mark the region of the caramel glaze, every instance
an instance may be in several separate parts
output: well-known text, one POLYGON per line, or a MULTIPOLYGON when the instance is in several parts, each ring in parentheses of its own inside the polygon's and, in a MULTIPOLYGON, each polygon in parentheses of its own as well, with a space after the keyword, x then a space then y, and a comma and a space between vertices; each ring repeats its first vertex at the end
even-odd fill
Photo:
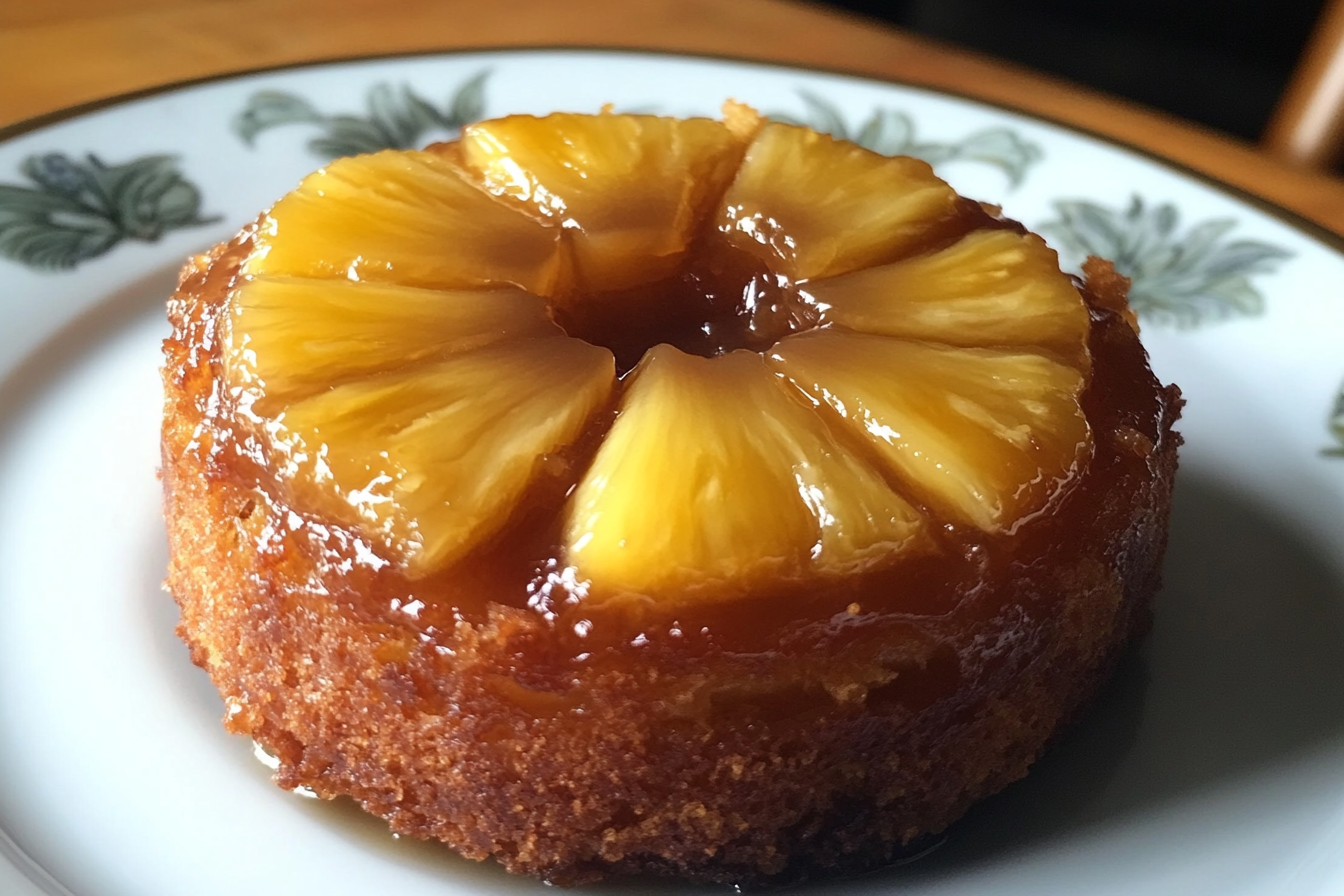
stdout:
MULTIPOLYGON (((354 533, 289 508, 267 472, 265 444, 236 419, 223 377, 217 323, 253 238, 248 230, 188 268, 169 308, 176 332, 165 344, 169 411, 164 442, 168 513, 176 549, 196 563, 226 564, 247 593, 234 595, 203 582, 200 568, 174 570, 169 582, 184 608, 183 633, 228 698, 247 705, 230 724, 263 740, 281 759, 280 783, 312 785, 325 795, 351 793, 406 834, 441 837, 474 858, 494 853, 511 868, 573 884, 605 870, 670 871, 705 880, 777 880, 803 832, 771 829, 783 810, 770 800, 808 801, 807 789, 766 797, 760 775, 723 766, 747 756, 818 750, 818 805, 796 817, 830 818, 827 844, 804 847, 822 867, 869 866, 921 831, 940 829, 974 800, 1022 775, 1057 722, 1076 711, 1130 636, 1147 628, 1148 601, 1157 586, 1178 436, 1171 429, 1181 403, 1178 390, 1158 384, 1125 312, 1124 280, 1095 260, 1080 288, 1090 308, 1092 374, 1081 401, 1095 437, 1092 457, 1053 504, 1006 536, 950 525, 938 528, 939 550, 857 578, 784 587, 666 618, 654 609, 607 611, 594 598, 566 601, 576 590, 557 563, 559 509, 611 420, 609 411, 574 448, 544 462, 547 473, 493 546, 434 576, 410 581, 354 533), (394 800, 360 778, 363 759, 314 743, 297 703, 269 710, 255 689, 307 681, 300 665, 277 672, 255 666, 261 653, 301 650, 279 620, 326 630, 325 615, 373 640, 379 692, 407 718, 454 718, 447 736, 464 776, 477 773, 498 789, 498 813, 469 795, 394 800), (559 812, 514 775, 575 780, 577 756, 603 752, 600 730, 574 736, 570 758, 530 755, 526 771, 503 772, 468 757, 497 745, 562 739, 568 720, 607 712, 635 731, 656 727, 662 746, 637 786, 583 782, 593 806, 560 825, 607 824, 620 833, 600 848, 549 840, 516 815, 520 803, 559 812), (742 821, 741 847, 705 860, 692 836, 654 856, 634 832, 646 811, 698 782, 719 787, 742 821), (256 645, 215 644, 227 604, 233 617, 253 616, 256 645), (232 523, 190 525, 193 496, 233 517, 232 523), (989 719, 1014 695, 1035 705, 998 724, 989 719), (853 773, 885 788, 869 800, 850 794, 853 773), (873 758, 865 772, 829 758, 831 750, 873 758), (524 855, 498 845, 512 836, 540 844, 524 855), (985 749, 984 759, 955 748, 958 736, 985 749), (909 802, 893 823, 868 816, 909 802), (489 842, 471 839, 476 824, 497 827, 489 842), (928 763, 947 763, 945 784, 928 763)), ((731 276, 780 287, 783 310, 754 328, 715 310, 718 294, 705 288, 704 314, 671 327, 683 348, 713 354, 710 336, 754 348, 817 322, 789 291, 740 258, 731 276)), ((572 334, 611 345, 627 371, 651 336, 649 330, 559 315, 572 334)), ((1017 227, 970 205, 933 239, 948 243, 974 227, 1017 227)))
MULTIPOLYGON (((233 404, 216 376, 200 438, 209 451, 211 473, 271 505, 272 524, 255 548, 278 566, 296 548, 311 555, 323 588, 370 623, 383 624, 431 645, 450 646, 458 623, 482 624, 493 609, 508 608, 544 621, 521 655, 541 691, 568 692, 576 669, 603 663, 678 664, 723 651, 744 655, 805 652, 891 627, 911 625, 939 640, 939 633, 981 625, 1004 614, 1048 609, 1051 594, 1041 593, 1039 573, 1070 557, 1076 544, 1093 542, 1088 523, 1106 518, 1103 507, 1132 492, 1125 481, 1150 475, 1147 459, 1160 440, 1174 400, 1153 378, 1135 334, 1119 312, 1125 302, 1112 293, 1124 284, 1111 283, 1104 297, 1080 284, 1094 321, 1089 346, 1096 371, 1081 401, 1095 435, 1094 456, 1060 500, 1012 535, 997 536, 949 523, 938 530, 941 551, 850 579, 785 586, 666 619, 653 610, 604 612, 590 594, 580 600, 558 561, 560 509, 610 423, 613 410, 600 414, 578 444, 542 462, 546 471, 500 537, 468 559, 427 578, 409 580, 391 563, 351 561, 359 535, 293 511, 271 483, 264 440, 231 416, 233 404)), ((626 294, 601 295, 586 305, 598 313, 557 312, 557 320, 573 335, 614 349, 622 375, 654 344, 667 341, 691 353, 710 355, 735 348, 766 349, 781 337, 817 324, 818 316, 797 291, 744 252, 701 252, 700 261, 670 280, 626 294), (749 282, 758 301, 756 314, 743 313, 742 284, 749 282), (649 307, 679 309, 662 317, 650 316, 649 307)), ((185 340, 209 358, 191 358, 200 375, 221 369, 214 322, 252 242, 246 231, 185 291, 200 304, 200 339, 185 340)), ((939 228, 919 251, 948 245, 975 227, 1017 227, 967 202, 954 225, 939 228)))

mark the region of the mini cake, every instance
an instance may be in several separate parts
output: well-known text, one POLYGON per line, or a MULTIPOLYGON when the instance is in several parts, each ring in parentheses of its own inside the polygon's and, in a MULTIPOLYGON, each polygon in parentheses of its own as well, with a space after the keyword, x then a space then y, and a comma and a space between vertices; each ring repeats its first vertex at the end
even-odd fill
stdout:
POLYGON ((180 633, 225 700, 227 729, 253 738, 276 759, 279 786, 353 798, 401 834, 441 840, 465 856, 566 885, 629 872, 752 885, 859 871, 889 862, 1028 770, 1055 733, 1084 706, 1132 638, 1145 630, 1165 548, 1180 394, 1154 380, 1125 301, 1126 282, 1104 261, 1089 260, 1084 282, 1066 275, 1042 240, 947 187, 923 161, 886 156, 728 104, 724 121, 621 115, 514 116, 470 126, 449 145, 341 159, 310 176, 241 234, 189 263, 168 308, 174 332, 166 342, 163 476, 171 555, 168 586, 182 609, 180 633))

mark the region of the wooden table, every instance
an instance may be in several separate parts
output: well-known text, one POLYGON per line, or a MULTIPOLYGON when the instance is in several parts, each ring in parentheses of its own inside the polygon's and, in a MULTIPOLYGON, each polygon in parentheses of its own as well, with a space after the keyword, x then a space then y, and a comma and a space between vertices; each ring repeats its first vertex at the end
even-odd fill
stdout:
POLYGON ((475 47, 573 45, 641 48, 714 54, 840 70, 949 90, 1016 108, 1117 139, 1172 160, 1288 209, 1344 235, 1344 180, 1272 162, 1249 145, 1179 120, 1008 64, 797 0, 290 0, 6 0, 0 6, 0 126, 86 102, 167 83, 260 67, 372 54, 475 47))

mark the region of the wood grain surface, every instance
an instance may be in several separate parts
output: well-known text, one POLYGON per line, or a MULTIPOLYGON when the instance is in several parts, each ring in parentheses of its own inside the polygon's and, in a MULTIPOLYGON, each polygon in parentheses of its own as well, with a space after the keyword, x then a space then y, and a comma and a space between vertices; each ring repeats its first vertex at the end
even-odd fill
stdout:
POLYGON ((791 0, 271 0, 9 0, 0 4, 0 126, 116 95, 175 82, 262 67, 387 53, 501 46, 591 46, 637 48, 719 55, 833 69, 949 90, 1029 112, 1131 144, 1287 209, 1344 235, 1344 180, 1271 159, 1254 147, 1195 125, 1012 65, 825 8, 791 0))

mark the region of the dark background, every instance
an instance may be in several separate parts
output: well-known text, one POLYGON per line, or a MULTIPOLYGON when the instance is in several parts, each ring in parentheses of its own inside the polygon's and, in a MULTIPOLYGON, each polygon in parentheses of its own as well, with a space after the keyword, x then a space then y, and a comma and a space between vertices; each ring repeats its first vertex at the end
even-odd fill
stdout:
POLYGON ((829 5, 881 19, 911 31, 1002 58, 1156 108, 1248 140, 1257 140, 1323 6, 1323 0, 887 0, 824 0, 829 5))

